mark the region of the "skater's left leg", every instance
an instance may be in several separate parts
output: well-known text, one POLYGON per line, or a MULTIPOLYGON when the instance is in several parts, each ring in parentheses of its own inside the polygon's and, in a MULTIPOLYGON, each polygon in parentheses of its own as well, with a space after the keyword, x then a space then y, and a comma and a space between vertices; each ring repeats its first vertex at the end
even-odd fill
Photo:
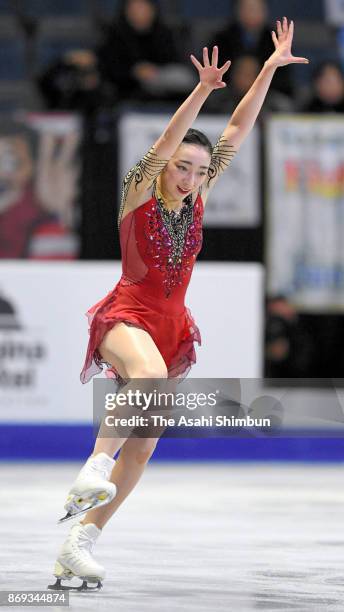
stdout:
POLYGON ((123 445, 118 459, 112 471, 110 481, 116 484, 117 489, 117 493, 114 499, 106 505, 88 512, 82 521, 82 524, 92 523, 101 529, 107 522, 133 489, 141 477, 148 462, 154 451, 159 438, 129 438, 123 445))
POLYGON ((87 512, 83 521, 73 526, 60 552, 55 565, 54 574, 57 578, 55 585, 49 585, 49 588, 57 589, 72 588, 61 584, 61 580, 69 580, 74 576, 82 577, 83 585, 77 588, 84 590, 89 583, 97 584, 96 588, 100 588, 106 570, 92 557, 93 548, 102 528, 135 486, 140 478, 149 459, 154 451, 159 438, 132 438, 128 439, 122 447, 118 460, 111 472, 111 481, 116 484, 118 492, 113 501, 104 506, 87 512))

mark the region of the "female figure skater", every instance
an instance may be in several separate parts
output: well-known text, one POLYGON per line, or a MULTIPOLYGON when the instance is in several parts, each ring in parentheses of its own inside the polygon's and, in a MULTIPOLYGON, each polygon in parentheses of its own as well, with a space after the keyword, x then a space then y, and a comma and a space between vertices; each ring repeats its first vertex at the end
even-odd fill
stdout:
MULTIPOLYGON (((272 32, 275 51, 265 63, 255 82, 235 110, 214 149, 205 135, 190 128, 211 92, 226 86, 222 79, 230 64, 229 60, 219 69, 217 46, 213 48, 210 63, 207 47, 203 51, 203 65, 192 55, 191 59, 199 73, 200 81, 187 99, 176 112, 164 132, 147 154, 124 178, 122 200, 118 219, 123 260, 123 275, 114 290, 90 310, 90 340, 81 379, 85 383, 107 363, 107 374, 127 383, 120 392, 124 392, 132 379, 163 379, 183 376, 195 360, 193 341, 201 342, 199 332, 183 301, 196 257, 201 247, 203 211, 210 191, 254 125, 276 69, 292 63, 308 63, 308 59, 293 56, 291 50, 294 25, 285 18, 277 23, 277 34, 272 32)), ((70 491, 65 508, 67 512, 66 519, 88 511, 82 522, 74 525, 58 556, 55 566, 56 588, 62 588, 61 580, 77 576, 83 579, 82 588, 87 588, 87 581, 95 583, 100 587, 106 571, 92 558, 92 549, 105 524, 138 482, 159 438, 109 438, 99 434, 93 453, 81 470, 70 491), (120 448, 119 460, 112 459, 120 448)))

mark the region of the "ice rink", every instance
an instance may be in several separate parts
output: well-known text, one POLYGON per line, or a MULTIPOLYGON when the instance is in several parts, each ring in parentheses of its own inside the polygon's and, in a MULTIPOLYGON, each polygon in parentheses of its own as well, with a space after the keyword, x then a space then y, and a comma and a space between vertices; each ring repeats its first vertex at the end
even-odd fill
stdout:
MULTIPOLYGON (((344 466, 320 464, 172 464, 151 462, 141 482, 104 529, 95 551, 95 558, 108 569, 102 590, 95 593, 71 593, 70 608, 75 611, 114 610, 118 612, 186 611, 191 612, 248 612, 253 610, 286 611, 342 611, 344 607, 344 546, 343 523, 344 491, 344 466)), ((65 495, 81 464, 43 463, 8 464, 2 463, 0 473, 3 504, 1 512, 1 590, 43 590, 53 582, 52 571, 57 552, 72 523, 57 526, 56 521, 62 516, 65 495)))

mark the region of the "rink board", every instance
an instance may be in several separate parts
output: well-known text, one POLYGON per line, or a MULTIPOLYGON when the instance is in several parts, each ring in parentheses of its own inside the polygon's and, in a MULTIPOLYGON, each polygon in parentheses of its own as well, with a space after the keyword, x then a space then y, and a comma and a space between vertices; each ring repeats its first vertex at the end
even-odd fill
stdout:
MULTIPOLYGON (((234 438, 175 439, 167 438, 159 441, 151 461, 199 462, 234 461, 327 462, 344 462, 344 449, 343 438, 335 438, 336 431, 313 432, 325 436, 331 434, 331 437, 302 437, 302 432, 299 432, 300 437, 294 437, 291 431, 291 437, 279 438, 234 438)), ((28 424, 20 425, 2 424, 0 428, 0 460, 11 461, 57 461, 82 460, 91 453, 94 441, 92 427, 88 425, 32 425, 28 424)))
MULTIPOLYGON (((23 382, 28 371, 26 387, 0 385, 0 459, 70 460, 83 458, 92 448, 92 385, 82 385, 78 379, 87 344, 87 323, 84 312, 110 291, 120 276, 120 262, 102 263, 68 262, 64 263, 2 262, 0 296, 13 311, 10 316, 0 312, 0 360, 1 372, 21 374, 23 382), (4 329, 9 322, 12 329, 4 329)), ((192 377, 252 378, 261 376, 262 362, 263 311, 263 268, 258 264, 201 263, 196 266, 186 300, 201 331, 203 344, 197 351, 197 363, 192 370, 192 377)), ((261 459, 344 460, 344 445, 332 437, 328 440, 321 438, 288 438, 276 440, 252 438, 242 439, 216 439, 160 440, 154 455, 154 460, 248 460, 261 459)))

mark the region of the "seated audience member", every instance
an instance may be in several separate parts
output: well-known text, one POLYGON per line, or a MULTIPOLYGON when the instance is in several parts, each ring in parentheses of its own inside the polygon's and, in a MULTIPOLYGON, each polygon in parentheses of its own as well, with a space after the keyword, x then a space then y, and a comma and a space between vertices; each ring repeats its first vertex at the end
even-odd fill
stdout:
POLYGON ((111 107, 116 99, 114 88, 110 84, 103 81, 100 74, 96 55, 90 50, 76 50, 66 53, 43 72, 38 79, 38 85, 47 107, 52 110, 62 110, 79 111, 86 114, 103 108, 111 107))
POLYGON ((344 75, 339 63, 332 61, 325 61, 316 68, 313 78, 313 92, 312 96, 303 106, 301 110, 312 113, 340 112, 344 112, 344 75))
MULTIPOLYGON (((213 98, 209 99, 206 104, 205 110, 209 112, 229 113, 234 110, 237 105, 250 88, 258 75, 261 68, 256 57, 249 55, 244 55, 237 59, 233 64, 231 70, 231 76, 227 87, 217 91, 213 98)), ((291 112, 295 109, 292 100, 286 95, 271 89, 268 93, 265 100, 263 109, 261 110, 260 119, 264 118, 268 114, 272 112, 291 112)))
POLYGON ((267 300, 266 307, 265 336, 265 376, 273 378, 287 378, 312 377, 313 355, 315 351, 314 342, 311 335, 307 330, 293 305, 282 295, 275 295, 267 300))
MULTIPOLYGON (((266 0, 236 0, 235 5, 235 19, 229 23, 224 29, 216 34, 211 45, 218 45, 219 49, 219 65, 222 65, 228 58, 233 62, 242 55, 251 55, 255 56, 261 66, 265 62, 274 50, 271 34, 272 29, 268 21, 268 11, 266 0)), ((292 93, 290 67, 286 67, 280 73, 276 73, 273 80, 272 88, 287 94, 292 93)))
POLYGON ((195 76, 192 70, 181 63, 174 41, 172 32, 160 19, 156 3, 152 0, 124 0, 118 17, 108 32, 107 38, 99 50, 99 59, 104 78, 115 84, 118 92, 118 98, 122 100, 142 100, 177 99, 192 87, 195 81, 195 76))

